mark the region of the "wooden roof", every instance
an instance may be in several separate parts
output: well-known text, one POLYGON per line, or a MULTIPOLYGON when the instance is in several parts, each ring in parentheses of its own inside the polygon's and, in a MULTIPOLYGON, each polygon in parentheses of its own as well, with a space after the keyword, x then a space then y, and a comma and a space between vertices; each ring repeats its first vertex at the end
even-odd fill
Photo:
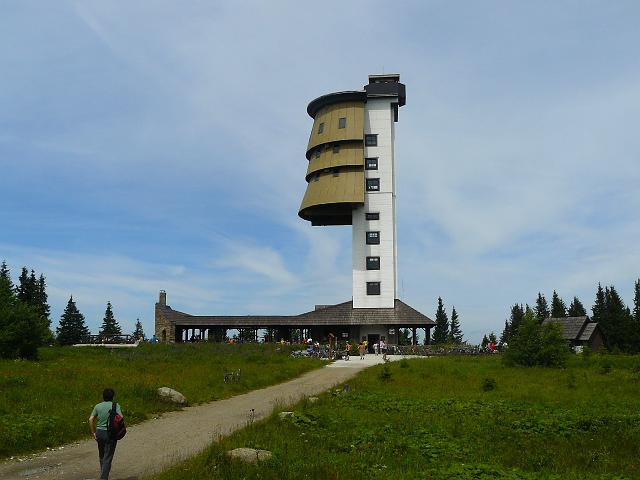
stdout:
POLYGON ((597 328, 599 328, 597 323, 589 322, 589 318, 586 316, 579 316, 581 317, 548 318, 543 321, 543 325, 553 323, 557 323, 561 325, 563 338, 572 341, 589 341, 597 328))
POLYGON ((374 308, 354 309, 351 301, 319 309, 298 315, 288 316, 258 316, 254 315, 240 316, 197 316, 174 310, 167 306, 158 305, 162 310, 163 316, 168 320, 180 326, 219 326, 229 328, 244 328, 293 327, 305 327, 321 325, 395 325, 399 327, 422 327, 436 325, 433 320, 396 298, 394 308, 374 308))

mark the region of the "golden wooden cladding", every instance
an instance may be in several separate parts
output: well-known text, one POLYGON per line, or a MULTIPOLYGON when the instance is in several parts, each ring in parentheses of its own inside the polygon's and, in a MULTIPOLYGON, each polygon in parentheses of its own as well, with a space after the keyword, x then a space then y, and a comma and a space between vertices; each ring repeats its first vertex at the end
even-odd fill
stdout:
POLYGON ((316 114, 307 149, 307 158, 310 158, 310 153, 316 146, 331 142, 349 140, 363 140, 364 130, 364 102, 344 102, 327 106, 322 109, 316 114), (340 128, 340 118, 344 119, 344 128, 340 128), (320 125, 323 124, 322 131, 320 125))
POLYGON ((320 174, 317 180, 313 177, 308 184, 300 209, 301 211, 307 208, 322 205, 341 203, 364 203, 364 170, 341 170, 337 177, 331 172, 325 172, 320 174))
POLYGON ((325 169, 329 169, 337 167, 350 166, 358 166, 362 167, 364 164, 364 148, 362 142, 343 142, 339 144, 327 144, 326 146, 316 148, 312 153, 309 163, 306 175, 307 181, 312 173, 325 169), (320 150, 319 156, 315 155, 319 148, 320 150))

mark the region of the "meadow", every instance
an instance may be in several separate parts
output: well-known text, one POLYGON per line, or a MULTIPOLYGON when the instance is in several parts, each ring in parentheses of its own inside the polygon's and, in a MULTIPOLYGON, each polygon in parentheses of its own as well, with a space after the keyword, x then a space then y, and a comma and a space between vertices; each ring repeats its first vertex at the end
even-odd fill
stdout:
POLYGON ((203 343, 199 344, 158 345, 145 344, 133 349, 50 347, 39 350, 40 361, 0 360, 0 458, 6 457, 57 446, 89 436, 87 420, 94 405, 102 400, 102 391, 108 385, 116 390, 116 399, 122 403, 128 426, 166 411, 180 409, 176 405, 159 400, 156 393, 158 387, 167 386, 182 392, 191 404, 206 402, 228 397, 281 382, 323 365, 321 360, 291 358, 288 349, 277 346, 252 344, 232 345, 203 343), (240 382, 224 383, 224 374, 241 368, 240 382))
POLYGON ((640 479, 640 357, 587 355, 572 357, 566 369, 507 367, 497 357, 450 357, 404 360, 366 370, 349 383, 349 389, 337 388, 322 395, 317 402, 304 401, 293 408, 295 415, 281 420, 276 412, 265 421, 254 424, 213 445, 202 454, 157 476, 154 480, 201 479, 521 479, 640 479), (230 460, 225 452, 236 447, 262 448, 273 452, 273 458, 257 465, 249 465, 230 460))

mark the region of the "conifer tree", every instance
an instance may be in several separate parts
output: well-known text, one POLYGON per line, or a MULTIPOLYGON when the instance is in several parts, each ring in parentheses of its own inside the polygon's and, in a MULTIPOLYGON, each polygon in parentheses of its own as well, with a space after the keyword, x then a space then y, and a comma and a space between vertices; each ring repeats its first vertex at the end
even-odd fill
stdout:
POLYGON ((481 344, 482 349, 485 350, 487 347, 489 343, 489 339, 488 339, 486 334, 484 334, 483 337, 481 344))
POLYGON ((448 341, 453 344, 461 344, 463 339, 463 334, 461 330, 457 312, 456 311, 455 306, 453 306, 451 315, 450 328, 448 337, 448 341))
POLYGON ((21 301, 29 304, 33 296, 33 289, 30 283, 30 279, 28 270, 26 267, 22 267, 21 274, 18 280, 18 284, 16 287, 17 298, 21 301))
POLYGON ((625 352, 632 352, 636 349, 634 339, 636 334, 633 330, 634 326, 631 311, 624 303, 613 285, 605 288, 605 314, 602 319, 603 323, 601 326, 605 335, 605 345, 611 349, 619 349, 625 352))
POLYGON ((11 281, 10 271, 4 259, 0 267, 0 300, 1 302, 3 297, 7 299, 12 296, 14 292, 14 288, 12 280, 11 281))
POLYGON ((489 336, 489 342, 494 342, 492 343, 497 344, 497 338, 495 333, 493 332, 491 332, 489 336))
POLYGON ((509 320, 505 320, 505 325, 502 333, 500 337, 500 344, 508 343, 509 339, 511 336, 509 320))
POLYGON ((123 335, 122 334, 121 328, 114 316, 112 309, 111 303, 109 301, 106 308, 105 315, 99 333, 100 338, 103 339, 107 337, 111 337, 123 335))
MULTIPOLYGON (((4 261, 0 270, 0 358, 12 358, 37 359, 39 346, 43 345, 50 332, 42 316, 28 302, 24 302, 19 299, 20 287, 14 288, 10 276, 9 270, 4 261)), ((23 267, 22 283, 24 296, 28 291, 29 277, 27 269, 23 267)))
POLYGON ((587 315, 585 308, 577 296, 574 296, 573 300, 569 308, 568 313, 568 317, 578 317, 587 315))
POLYGON ((556 318, 562 318, 567 316, 567 310, 565 302, 560 298, 555 290, 553 292, 551 310, 551 317, 556 318))
POLYGON ((77 308, 72 296, 71 296, 63 313, 56 331, 57 342, 61 345, 70 345, 80 343, 89 335, 89 330, 85 323, 84 317, 77 308))
POLYGON ((637 325, 640 325, 640 278, 635 282, 634 289, 634 309, 633 313, 634 319, 637 325))
POLYGON ((138 318, 135 325, 135 329, 133 333, 133 337, 138 340, 143 340, 145 339, 145 335, 143 329, 143 327, 139 319, 140 318, 138 318))
POLYGON ((540 322, 550 317, 550 313, 549 309, 548 304, 544 295, 539 292, 536 301, 535 314, 540 322))
POLYGON ((604 318, 606 314, 606 298, 605 293, 600 283, 598 283, 598 286, 594 305, 592 307, 592 314, 591 321, 594 322, 603 324, 604 318))
POLYGON ((50 307, 47 302, 48 302, 48 296, 46 292, 46 284, 44 275, 41 273, 38 279, 35 284, 35 303, 40 312, 47 320, 50 324, 49 316, 50 312, 50 307))
POLYGON ((435 318, 436 326, 435 324, 432 340, 433 344, 441 344, 446 343, 448 334, 449 326, 448 318, 445 310, 443 304, 441 297, 438 297, 438 306, 435 318))
POLYGON ((505 328, 500 338, 500 343, 508 343, 511 338, 517 331, 524 317, 525 311, 522 305, 516 303, 511 307, 510 318, 508 321, 505 321, 505 328))

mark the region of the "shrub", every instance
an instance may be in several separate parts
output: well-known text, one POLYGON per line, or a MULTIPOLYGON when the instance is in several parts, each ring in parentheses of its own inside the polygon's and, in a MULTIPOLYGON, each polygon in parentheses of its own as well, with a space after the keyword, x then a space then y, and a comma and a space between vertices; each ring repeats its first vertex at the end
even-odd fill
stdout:
POLYGON ((381 372, 380 373, 380 378, 381 380, 386 382, 391 380, 392 374, 389 368, 388 364, 385 363, 381 372))
POLYGON ((544 325, 538 323, 529 311, 525 316, 515 335, 511 340, 503 358, 509 364, 515 364, 525 366, 561 367, 565 365, 569 354, 568 346, 562 336, 561 326, 555 323, 544 325))
POLYGON ((482 383, 482 389, 485 391, 491 391, 495 389, 497 385, 496 379, 492 378, 485 378, 482 383))

